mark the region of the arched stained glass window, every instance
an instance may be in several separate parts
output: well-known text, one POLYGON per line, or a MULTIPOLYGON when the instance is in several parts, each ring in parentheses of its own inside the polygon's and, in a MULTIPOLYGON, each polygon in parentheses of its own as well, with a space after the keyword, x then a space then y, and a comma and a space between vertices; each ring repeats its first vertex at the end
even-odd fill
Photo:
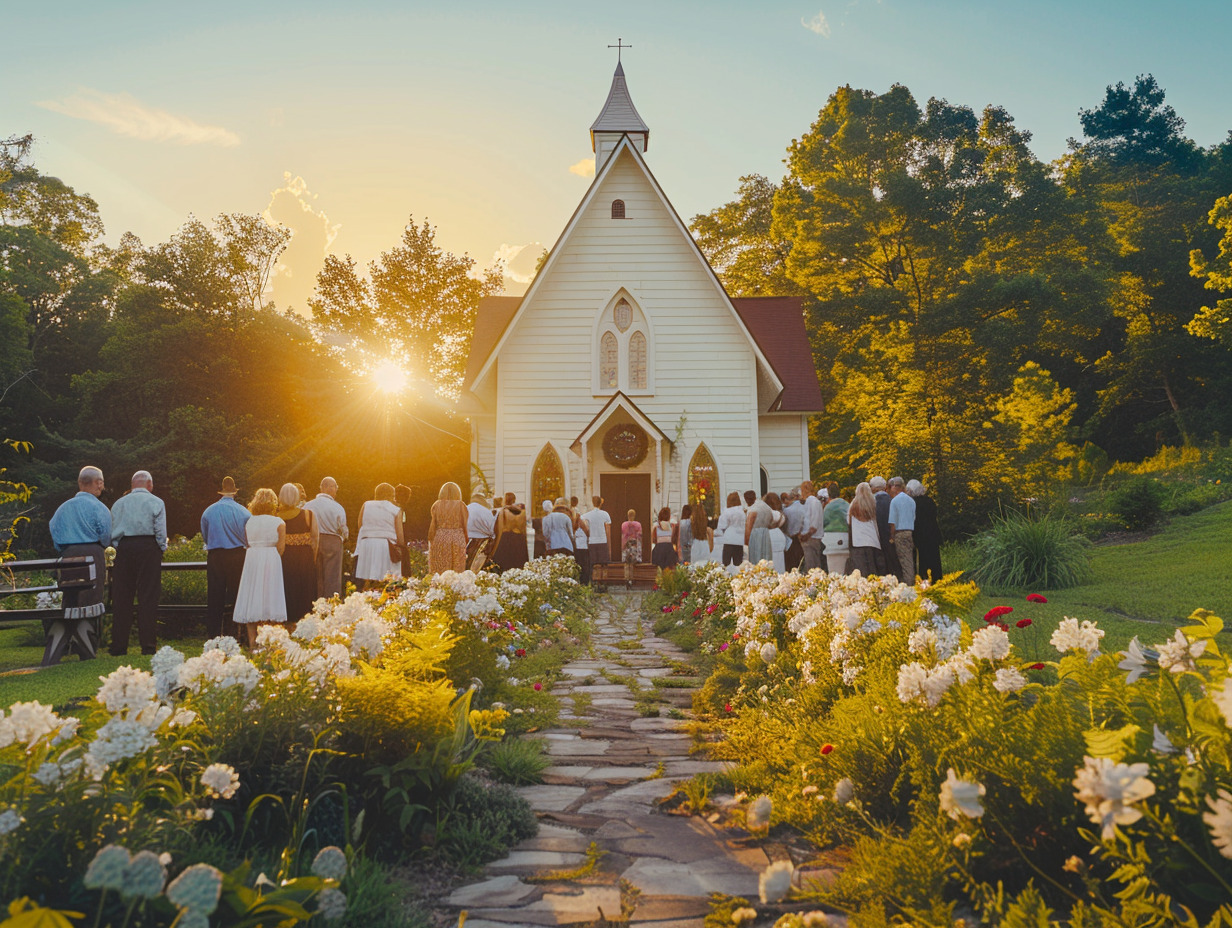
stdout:
POLYGON ((632 321, 632 309, 628 300, 622 297, 617 303, 614 309, 614 320, 616 325, 620 332, 625 332, 629 327, 632 321))
POLYGON ((531 490, 531 514, 535 516, 542 514, 542 504, 544 500, 551 502, 564 495, 564 474, 561 459, 551 444, 546 444, 537 457, 532 471, 531 490))
POLYGON ((611 219, 625 219, 626 217, 624 201, 620 199, 612 200, 611 207, 611 219))
POLYGON ((712 519, 717 518, 719 511, 720 490, 716 463, 705 444, 701 442, 695 451, 690 462, 688 472, 688 490, 689 502, 695 506, 699 500, 703 504, 708 515, 712 519))
POLYGON ((600 346, 600 383, 603 388, 618 388, 619 351, 617 340, 614 334, 609 331, 602 335, 600 346))
POLYGON ((643 391, 647 389, 648 382, 647 365, 647 342, 644 334, 639 331, 632 334, 629 343, 629 385, 632 390, 643 391))

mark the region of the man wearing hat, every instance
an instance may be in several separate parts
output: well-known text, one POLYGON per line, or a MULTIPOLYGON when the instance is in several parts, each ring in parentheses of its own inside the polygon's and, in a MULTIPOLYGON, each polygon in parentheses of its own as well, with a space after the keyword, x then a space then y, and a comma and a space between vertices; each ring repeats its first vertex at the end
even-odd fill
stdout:
POLYGON ((233 477, 225 476, 218 492, 220 499, 205 509, 201 518, 201 532, 207 554, 207 634, 212 637, 236 633, 232 622, 224 626, 224 610, 234 606, 242 573, 247 543, 246 524, 251 515, 249 510, 235 500, 237 488, 233 477))
POLYGON ((468 569, 472 566, 478 553, 487 549, 495 535, 495 518, 488 499, 482 492, 477 491, 472 494, 472 500, 467 507, 468 512, 467 531, 468 536, 467 557, 468 569))

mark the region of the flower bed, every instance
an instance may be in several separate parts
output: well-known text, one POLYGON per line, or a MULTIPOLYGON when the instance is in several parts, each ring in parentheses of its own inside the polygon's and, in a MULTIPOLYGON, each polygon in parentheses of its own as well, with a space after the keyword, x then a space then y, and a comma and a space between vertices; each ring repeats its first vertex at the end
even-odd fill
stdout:
POLYGON ((731 777, 734 788, 771 799, 770 823, 797 827, 819 843, 849 847, 850 860, 834 887, 797 890, 850 913, 853 925, 952 924, 956 917, 1008 924, 1201 923, 1232 919, 1232 690, 1227 659, 1217 645, 1223 622, 1207 611, 1194 612, 1190 624, 1148 649, 1135 640, 1121 655, 1101 652, 1103 631, 1090 621, 1067 617, 1045 640, 1031 616, 1039 595, 991 610, 981 620, 959 621, 978 591, 954 578, 913 588, 889 579, 776 573, 748 566, 729 580, 707 568, 655 609, 664 627, 680 614, 715 664, 695 707, 724 732, 716 755, 738 763, 731 777))
MULTIPOLYGON (((386 858, 422 847, 426 838, 448 832, 443 815, 484 817, 459 808, 454 789, 487 744, 499 742, 507 728, 526 728, 552 717, 551 682, 576 643, 591 603, 589 591, 577 584, 572 559, 555 558, 501 576, 465 573, 398 582, 378 592, 319 602, 294 628, 263 626, 252 654, 244 654, 232 638, 213 639, 196 658, 163 647, 147 672, 124 666, 104 678, 90 706, 75 717, 36 703, 16 703, 0 715, 0 900, 31 898, 44 907, 94 912, 108 924, 255 924, 258 913, 282 912, 285 924, 344 912, 347 858, 356 859, 361 847, 386 858), (347 847, 341 868, 327 864, 307 866, 317 848, 347 847), (251 872, 247 859, 261 860, 269 875, 251 872)), ((521 802, 492 790, 468 790, 467 802, 521 802)), ((57 917, 25 901, 22 918, 57 917)), ((484 835, 490 853, 503 852, 502 835, 484 835)), ((523 823, 508 809, 499 821, 523 823)))

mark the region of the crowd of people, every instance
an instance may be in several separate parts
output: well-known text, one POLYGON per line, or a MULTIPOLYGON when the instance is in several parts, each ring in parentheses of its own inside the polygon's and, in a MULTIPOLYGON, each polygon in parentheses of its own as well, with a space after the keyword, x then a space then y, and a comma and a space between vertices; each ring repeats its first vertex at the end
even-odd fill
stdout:
MULTIPOLYGON (((702 498, 683 506, 677 516, 664 506, 650 527, 650 562, 660 570, 713 559, 727 566, 766 561, 779 570, 824 568, 836 573, 892 574, 909 583, 917 576, 939 580, 942 574, 936 504, 919 481, 875 476, 843 494, 833 481, 819 489, 809 480, 784 493, 729 492, 725 505, 712 519, 702 498)), ((238 501, 235 480, 225 476, 216 501, 202 512, 200 527, 207 558, 207 631, 211 637, 230 632, 250 644, 260 623, 292 623, 311 611, 314 600, 343 592, 344 543, 350 538, 346 511, 337 501, 338 482, 326 476, 312 499, 298 483, 257 489, 246 507, 238 501)), ((62 556, 75 558, 77 582, 64 586, 64 620, 79 620, 64 637, 65 647, 88 657, 95 653, 104 601, 106 550, 113 545, 111 655, 126 655, 134 625, 143 654, 155 653, 163 555, 168 545, 166 509, 147 470, 134 472, 129 490, 109 508, 99 499, 105 487, 103 472, 89 465, 79 472, 78 493, 59 507, 50 521, 51 539, 62 556)), ((531 519, 513 492, 493 500, 478 491, 465 503, 458 483, 444 483, 430 511, 428 561, 432 572, 524 567, 531 555, 527 527, 534 533, 534 556, 570 555, 577 560, 583 583, 593 583, 594 568, 620 559, 626 586, 633 586, 634 568, 645 560, 643 525, 632 508, 617 529, 598 495, 584 509, 576 497, 543 501, 541 514, 531 519)), ((362 588, 402 576, 409 565, 404 526, 408 489, 381 482, 359 512, 353 577, 362 588)))
MULTIPOLYGON (((891 574, 910 584, 916 577, 941 579, 940 538, 936 504, 920 481, 875 476, 844 493, 834 481, 820 488, 809 480, 784 493, 729 492, 723 508, 712 518, 703 499, 684 505, 675 517, 669 507, 662 508, 649 528, 650 562, 661 570, 712 559, 732 568, 748 561, 772 563, 779 572, 823 568, 833 573, 891 574)), ((492 500, 478 490, 465 505, 458 484, 446 483, 433 507, 429 536, 429 566, 433 573, 467 569, 506 569, 523 566, 530 556, 527 511, 512 492, 492 500)), ((578 497, 543 502, 541 515, 528 521, 534 535, 533 557, 565 554, 577 559, 583 583, 592 583, 595 566, 610 564, 614 552, 623 565, 625 585, 632 587, 635 565, 646 562, 644 529, 634 509, 616 529, 601 497, 593 496, 589 507, 580 507, 578 497), (613 549, 613 533, 618 531, 619 548, 613 549)))

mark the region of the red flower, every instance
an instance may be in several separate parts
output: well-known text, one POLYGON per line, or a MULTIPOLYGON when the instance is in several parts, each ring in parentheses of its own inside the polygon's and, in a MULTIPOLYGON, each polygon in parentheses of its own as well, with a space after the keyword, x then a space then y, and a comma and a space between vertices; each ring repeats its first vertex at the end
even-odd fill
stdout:
POLYGON ((670 613, 672 610, 672 606, 668 605, 662 606, 662 613, 670 613))
POLYGON ((1031 670, 1040 670, 1044 669, 1045 664, 1039 662, 1028 665, 1026 669, 1031 670))
POLYGON ((515 626, 514 623, 510 622, 507 625, 508 630, 515 630, 515 626))
POLYGON ((1009 626, 1002 622, 998 621, 993 623, 1003 631, 1008 632, 1009 630, 1009 626))
POLYGON ((733 710, 732 706, 730 702, 724 704, 724 711, 730 714, 733 710))
POLYGON ((527 652, 525 648, 518 648, 515 652, 515 656, 520 657, 525 657, 527 652))
POLYGON ((652 590, 656 591, 659 590, 659 586, 656 582, 656 584, 652 585, 652 590))
POLYGON ((712 614, 717 610, 717 606, 713 604, 706 606, 706 611, 707 615, 712 614))
POLYGON ((1001 616, 1006 615, 1014 611, 1012 607, 1002 605, 994 607, 987 612, 984 617, 984 622, 992 623, 1001 616))
POLYGON ((533 684, 533 689, 537 692, 542 690, 543 686, 541 682, 537 682, 533 684))
POLYGON ((722 642, 717 649, 721 652, 723 652, 727 650, 730 645, 726 642, 722 642))
POLYGON ((1026 596, 1026 601, 1034 603, 1047 603, 1048 601, 1044 595, 1033 593, 1026 596))
POLYGON ((823 756, 830 754, 834 750, 834 746, 830 743, 826 743, 821 747, 820 752, 823 756))
POLYGON ((1025 628, 1033 624, 1032 620, 1028 618, 1024 618, 1016 622, 1016 627, 1022 629, 1020 628, 1025 628))

